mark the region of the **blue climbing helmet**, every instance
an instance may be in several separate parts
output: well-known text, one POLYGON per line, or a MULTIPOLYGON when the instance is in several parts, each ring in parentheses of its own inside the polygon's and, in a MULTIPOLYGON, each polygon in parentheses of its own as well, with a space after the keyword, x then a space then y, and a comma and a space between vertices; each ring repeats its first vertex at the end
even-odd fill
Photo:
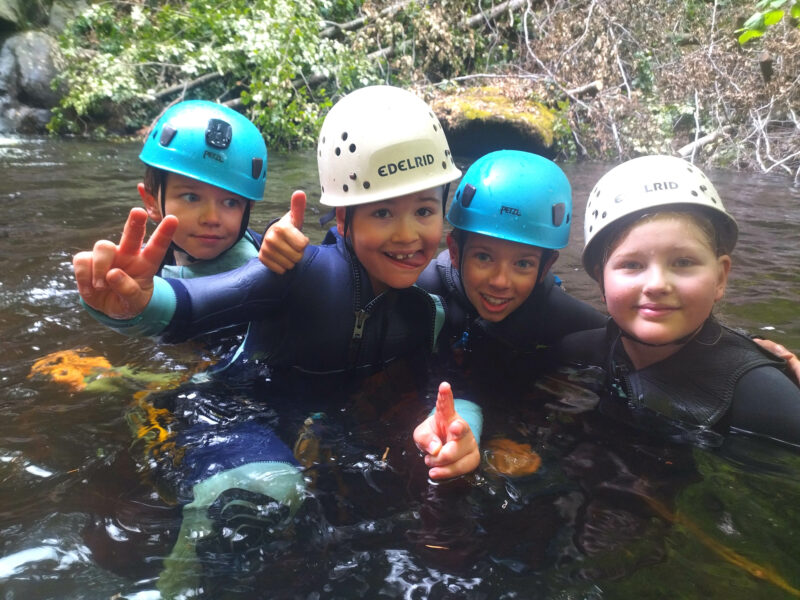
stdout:
POLYGON ((146 165, 202 181, 254 201, 262 201, 266 181, 267 159, 267 148, 260 131, 250 120, 234 110, 218 103, 201 100, 190 100, 173 105, 156 121, 148 135, 139 157, 146 165))
POLYGON ((570 184, 562 170, 553 162, 539 155, 515 150, 501 150, 484 155, 472 164, 460 182, 447 215, 449 223, 460 230, 554 250, 567 247, 572 213, 572 197, 570 184))

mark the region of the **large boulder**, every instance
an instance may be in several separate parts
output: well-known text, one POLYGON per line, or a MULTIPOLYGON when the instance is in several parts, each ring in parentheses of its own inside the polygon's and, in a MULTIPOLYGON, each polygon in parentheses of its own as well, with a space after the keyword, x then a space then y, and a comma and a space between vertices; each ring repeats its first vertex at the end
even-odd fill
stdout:
POLYGON ((519 93, 510 93, 508 89, 494 86, 481 86, 436 93, 429 101, 444 128, 453 153, 458 156, 477 157, 495 150, 506 149, 524 150, 549 157, 553 156, 554 129, 556 118, 553 112, 545 106, 519 93))
POLYGON ((57 105, 61 96, 60 91, 52 89, 52 83, 59 72, 60 62, 60 50, 55 39, 43 32, 30 31, 13 36, 7 41, 2 52, 9 52, 15 57, 17 76, 17 100, 23 104, 36 108, 50 109, 57 105))

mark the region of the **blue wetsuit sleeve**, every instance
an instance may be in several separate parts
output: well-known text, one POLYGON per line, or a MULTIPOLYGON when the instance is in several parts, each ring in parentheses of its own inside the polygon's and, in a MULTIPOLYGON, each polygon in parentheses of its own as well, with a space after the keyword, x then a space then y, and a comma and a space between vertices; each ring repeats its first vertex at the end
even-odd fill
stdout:
POLYGON ((195 336, 228 327, 275 316, 285 303, 293 283, 314 257, 319 248, 309 245, 304 256, 294 269, 283 275, 277 275, 262 265, 257 258, 253 258, 241 267, 212 276, 189 279, 167 279, 176 298, 176 308, 172 319, 161 337, 168 342, 180 342, 195 336))
POLYGON ((81 302, 89 314, 99 322, 122 334, 134 337, 151 337, 159 335, 171 321, 176 309, 176 297, 172 287, 163 279, 159 277, 154 277, 154 291, 150 301, 141 314, 131 319, 123 320, 114 319, 92 308, 81 300, 81 302))
POLYGON ((731 410, 731 427, 794 444, 800 445, 800 389, 783 373, 773 366, 763 366, 751 370, 740 378, 735 389, 733 403, 731 410))
MULTIPOLYGON (((459 416, 467 422, 479 446, 482 432, 483 418, 481 407, 477 404, 468 400, 456 398, 454 401, 454 407, 459 416)), ((431 417, 435 412, 435 408, 429 414, 431 417)))

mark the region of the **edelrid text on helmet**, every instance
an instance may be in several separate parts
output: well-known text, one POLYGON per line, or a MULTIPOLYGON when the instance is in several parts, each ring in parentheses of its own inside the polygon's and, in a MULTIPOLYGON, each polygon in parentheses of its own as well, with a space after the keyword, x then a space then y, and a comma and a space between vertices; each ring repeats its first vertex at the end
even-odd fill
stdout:
POLYGON ((207 101, 193 100, 178 103, 169 108, 156 122, 149 133, 139 157, 147 165, 189 177, 210 184, 251 200, 258 201, 263 199, 267 167, 267 150, 263 137, 255 125, 241 114, 223 105, 207 101))
POLYGON ((325 118, 320 133, 317 152, 322 204, 333 206, 352 206, 401 196, 449 183, 462 175, 455 164, 440 123, 428 105, 411 92, 395 87, 382 85, 362 88, 351 92, 336 103, 325 118))
POLYGON ((559 249, 567 246, 572 214, 572 198, 570 185, 563 171, 553 162, 539 155, 513 150, 503 150, 487 154, 473 163, 462 178, 447 215, 448 221, 457 229, 549 249, 559 249))
POLYGON ((591 191, 587 202, 584 223, 584 246, 582 261, 585 269, 590 276, 596 279, 596 271, 602 260, 603 251, 608 239, 619 226, 640 215, 665 210, 681 211, 690 208, 703 212, 713 222, 722 252, 729 253, 734 249, 738 235, 738 228, 735 221, 726 210, 713 184, 699 168, 680 158, 662 155, 651 155, 632 159, 612 169, 601 178, 591 191))

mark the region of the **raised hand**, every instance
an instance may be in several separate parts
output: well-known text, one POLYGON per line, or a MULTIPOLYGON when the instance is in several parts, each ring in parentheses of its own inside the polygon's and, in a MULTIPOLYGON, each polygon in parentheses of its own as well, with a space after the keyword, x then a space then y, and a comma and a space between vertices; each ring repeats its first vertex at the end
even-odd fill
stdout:
POLYGON ((291 198, 290 210, 278 221, 269 227, 264 236, 259 253, 259 259, 261 263, 275 273, 282 274, 291 269, 301 260, 304 251, 310 240, 302 232, 306 202, 306 196, 304 191, 295 191, 291 198))
POLYGON ((480 454, 477 441, 467 422, 455 410, 453 392, 448 382, 442 382, 439 387, 435 413, 418 425, 414 432, 414 441, 419 449, 426 453, 425 462, 430 469, 428 474, 431 479, 442 479, 455 477, 473 471, 480 462, 480 454))
POLYGON ((145 246, 142 246, 146 230, 147 214, 143 208, 135 208, 130 211, 119 245, 107 240, 96 241, 92 251, 80 252, 73 257, 73 266, 79 293, 88 305, 112 318, 127 319, 134 317, 143 311, 152 296, 153 290, 153 278, 158 271, 177 227, 179 221, 173 216, 167 216, 159 224, 145 246))

